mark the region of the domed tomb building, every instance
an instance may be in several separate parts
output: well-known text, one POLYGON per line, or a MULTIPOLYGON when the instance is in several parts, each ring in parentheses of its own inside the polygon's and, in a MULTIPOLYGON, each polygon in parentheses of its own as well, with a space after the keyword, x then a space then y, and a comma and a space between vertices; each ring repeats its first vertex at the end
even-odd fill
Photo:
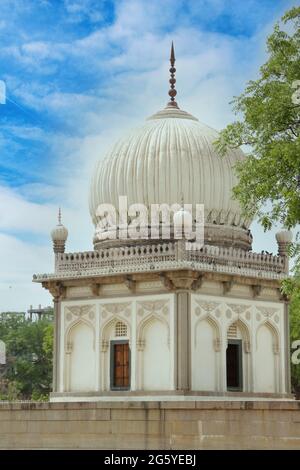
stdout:
POLYGON ((280 283, 288 274, 287 248, 291 238, 290 232, 282 231, 277 234, 278 256, 251 252, 252 237, 249 228, 251 221, 244 216, 237 201, 232 198, 232 189, 237 182, 234 170, 235 163, 246 158, 240 149, 232 150, 222 159, 213 147, 219 132, 199 122, 197 118, 179 108, 175 100, 175 59, 172 45, 171 56, 170 101, 165 108, 148 118, 143 125, 115 144, 104 160, 100 160, 93 174, 90 191, 90 214, 95 227, 94 249, 86 252, 64 253, 68 232, 60 222, 52 232, 55 266, 54 273, 34 275, 34 282, 39 282, 53 294, 55 309, 55 345, 52 401, 85 400, 106 400, 112 396, 124 400, 144 400, 150 397, 161 397, 165 400, 202 396, 247 396, 278 397, 287 396, 290 390, 289 361, 289 328, 287 303, 280 293, 280 283), (151 237, 151 224, 146 223, 142 237, 133 239, 125 228, 135 220, 131 212, 120 220, 119 196, 127 196, 127 205, 141 204, 151 213, 152 205, 177 204, 179 209, 171 220, 169 237, 163 232, 164 222, 159 216, 156 238, 151 237), (204 244, 198 244, 176 236, 175 220, 187 214, 186 205, 191 207, 191 225, 195 225, 195 206, 203 203, 204 244), (116 216, 110 224, 103 224, 103 214, 98 212, 102 203, 116 208, 116 216))

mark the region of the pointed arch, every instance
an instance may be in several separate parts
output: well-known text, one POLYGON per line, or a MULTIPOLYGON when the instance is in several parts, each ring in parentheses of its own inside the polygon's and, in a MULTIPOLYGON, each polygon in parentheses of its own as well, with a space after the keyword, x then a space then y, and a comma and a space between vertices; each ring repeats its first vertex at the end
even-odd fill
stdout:
POLYGON ((279 392, 281 388, 281 384, 279 370, 280 357, 279 356, 280 350, 279 333, 275 325, 268 319, 267 319, 258 326, 256 333, 255 366, 255 391, 266 393, 274 393, 279 392))
POLYGON ((93 347, 95 350, 95 329, 93 324, 88 320, 84 318, 80 317, 75 320, 69 325, 68 326, 65 332, 65 339, 64 343, 66 352, 68 350, 68 346, 70 335, 71 337, 72 332, 77 326, 81 324, 85 324, 87 326, 92 329, 93 335, 93 347))
POLYGON ((258 326, 256 333, 256 349, 258 345, 258 343, 257 342, 259 330, 264 326, 268 328, 271 332, 272 333, 273 345, 273 352, 275 353, 279 352, 280 341, 279 338, 280 338, 278 329, 277 328, 269 319, 267 319, 258 326))
POLYGON ((137 336, 137 341, 143 343, 145 340, 145 333, 147 329, 153 322, 158 321, 162 323, 167 327, 168 335, 168 345, 169 343, 170 337, 169 324, 166 320, 166 319, 154 313, 151 313, 143 319, 140 323, 138 327, 137 336))
POLYGON ((95 328, 90 322, 82 318, 79 318, 68 327, 65 334, 65 358, 64 362, 65 366, 64 373, 64 387, 66 391, 80 391, 82 392, 95 390, 96 377, 95 372, 96 357, 95 348, 95 328))
POLYGON ((101 329, 101 340, 104 341, 108 341, 108 333, 112 327, 113 329, 117 323, 117 322, 121 322, 125 324, 127 327, 127 337, 130 338, 131 336, 131 327, 129 322, 124 318, 118 315, 114 315, 113 317, 107 320, 104 324, 101 329))
POLYGON ((209 391, 214 392, 219 390, 220 380, 219 370, 221 343, 221 330, 217 321, 209 314, 197 320, 194 326, 193 333, 194 336, 192 346, 192 390, 199 391, 209 391))
POLYGON ((245 323, 243 319, 239 318, 236 319, 230 322, 227 328, 227 339, 228 337, 228 332, 230 328, 235 324, 240 331, 242 336, 242 338, 244 345, 244 351, 246 352, 250 352, 251 343, 250 340, 250 333, 248 325, 245 323))
POLYGON ((221 331, 220 326, 216 320, 209 314, 197 320, 194 327, 194 347, 196 347, 196 343, 197 331, 198 326, 201 322, 206 321, 209 323, 213 330, 214 334, 215 350, 219 349, 221 342, 221 331))
POLYGON ((170 349, 170 332, 169 325, 166 319, 153 312, 145 317, 141 322, 138 328, 137 335, 137 341, 139 353, 138 359, 140 371, 140 388, 143 390, 166 390, 170 389, 171 379, 171 369, 170 364, 171 360, 170 349))

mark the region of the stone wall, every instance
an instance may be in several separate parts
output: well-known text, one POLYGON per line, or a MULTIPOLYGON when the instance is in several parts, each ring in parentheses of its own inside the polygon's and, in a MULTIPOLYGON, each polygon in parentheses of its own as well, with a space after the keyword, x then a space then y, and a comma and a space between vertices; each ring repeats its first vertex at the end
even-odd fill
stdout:
POLYGON ((0 403, 0 448, 5 449, 219 449, 300 449, 300 402, 291 401, 213 401, 165 402, 131 402, 17 403, 0 403))

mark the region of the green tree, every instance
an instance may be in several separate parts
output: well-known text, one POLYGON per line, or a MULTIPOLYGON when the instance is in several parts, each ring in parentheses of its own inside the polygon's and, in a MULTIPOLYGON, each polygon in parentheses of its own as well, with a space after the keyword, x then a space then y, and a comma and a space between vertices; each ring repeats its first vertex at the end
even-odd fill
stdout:
POLYGON ((21 314, 14 314, 2 313, 0 319, 0 338, 6 343, 7 362, 5 376, 7 392, 4 398, 9 398, 14 394, 14 399, 18 398, 25 399, 46 399, 51 389, 52 373, 52 347, 53 329, 52 322, 48 319, 44 319, 32 322, 26 318, 21 314))
POLYGON ((227 126, 221 133, 216 145, 220 153, 224 155, 229 147, 234 148, 245 144, 251 146, 251 151, 245 161, 238 164, 236 168, 240 183, 234 188, 234 195, 240 202, 245 213, 252 216, 257 216, 262 224, 267 229, 271 228, 274 223, 279 222, 287 227, 295 227, 300 221, 300 140, 299 136, 300 124, 300 59, 300 7, 295 7, 286 13, 282 19, 282 24, 276 24, 273 32, 267 40, 268 60, 260 69, 259 79, 248 82, 244 93, 233 100, 234 111, 241 118, 227 126))
MULTIPOLYGON (((224 155, 227 149, 247 145, 250 151, 246 159, 235 166, 239 181, 233 192, 247 216, 257 217, 265 230, 270 229, 274 224, 279 223, 287 228, 295 228, 300 222, 300 28, 300 7, 294 7, 283 16, 281 22, 276 24, 272 33, 267 40, 268 60, 261 66, 258 79, 249 82, 243 94, 233 99, 233 108, 238 119, 222 131, 216 145, 220 154, 224 155)), ((290 248, 290 254, 295 257, 294 276, 283 283, 282 290, 291 297, 291 339, 300 339, 300 247, 298 230, 295 243, 290 248)), ((300 383, 300 366, 292 366, 293 383, 300 383)))

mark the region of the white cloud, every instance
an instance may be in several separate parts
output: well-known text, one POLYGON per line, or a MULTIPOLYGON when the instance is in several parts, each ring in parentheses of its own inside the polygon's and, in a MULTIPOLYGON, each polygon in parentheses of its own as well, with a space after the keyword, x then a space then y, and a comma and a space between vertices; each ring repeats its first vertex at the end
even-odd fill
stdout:
POLYGON ((51 304, 51 296, 39 285, 31 284, 32 274, 37 271, 48 272, 51 268, 51 253, 49 249, 45 247, 41 247, 35 244, 25 243, 14 237, 6 235, 0 233, 0 311, 16 310, 23 311, 32 304, 36 305, 40 304, 47 305, 51 304))
MULTIPOLYGON (((71 61, 80 68, 85 67, 92 73, 101 74, 109 77, 98 87, 79 93, 57 88, 57 84, 39 82, 35 75, 29 84, 8 76, 8 86, 20 101, 38 111, 57 116, 73 128, 73 136, 61 133, 44 135, 34 128, 18 128, 9 130, 35 139, 44 138, 51 146, 57 162, 54 173, 49 174, 49 184, 36 183, 24 185, 14 190, 0 185, 0 309, 18 309, 30 304, 49 303, 47 295, 40 286, 31 285, 31 277, 34 272, 53 271, 51 243, 49 233, 56 221, 58 203, 63 207, 63 222, 69 230, 68 251, 91 250, 93 229, 88 211, 88 199, 89 181, 95 161, 103 156, 116 138, 123 135, 130 128, 143 123, 145 118, 164 106, 168 99, 168 59, 171 40, 174 39, 177 58, 177 85, 179 105, 213 127, 222 128, 233 118, 228 102, 243 89, 246 80, 255 74, 264 54, 265 37, 271 26, 267 24, 251 38, 229 36, 225 34, 208 32, 190 25, 187 14, 179 16, 177 21, 175 13, 185 3, 168 0, 163 5, 159 1, 147 2, 130 0, 116 3, 116 19, 112 25, 99 28, 85 37, 71 42, 58 42, 50 38, 46 41, 29 41, 19 46, 5 50, 26 66, 47 71, 47 61, 52 60, 58 62, 71 61), (41 237, 41 244, 37 245, 20 239, 24 232, 41 237), (169 32, 162 31, 166 25, 169 32)), ((266 235, 255 225, 255 250, 277 251, 273 232, 266 235)), ((69 1, 65 6, 77 22, 88 13, 82 10, 83 2, 69 1)), ((216 0, 212 2, 200 2, 212 15, 224 7, 224 2, 216 0)), ((91 15, 96 12, 86 3, 91 15)))
POLYGON ((29 232, 35 234, 47 234, 53 226, 53 222, 55 219, 55 212, 58 212, 56 207, 46 204, 40 204, 28 201, 13 190, 4 186, 0 186, 0 231, 8 231, 29 232))

